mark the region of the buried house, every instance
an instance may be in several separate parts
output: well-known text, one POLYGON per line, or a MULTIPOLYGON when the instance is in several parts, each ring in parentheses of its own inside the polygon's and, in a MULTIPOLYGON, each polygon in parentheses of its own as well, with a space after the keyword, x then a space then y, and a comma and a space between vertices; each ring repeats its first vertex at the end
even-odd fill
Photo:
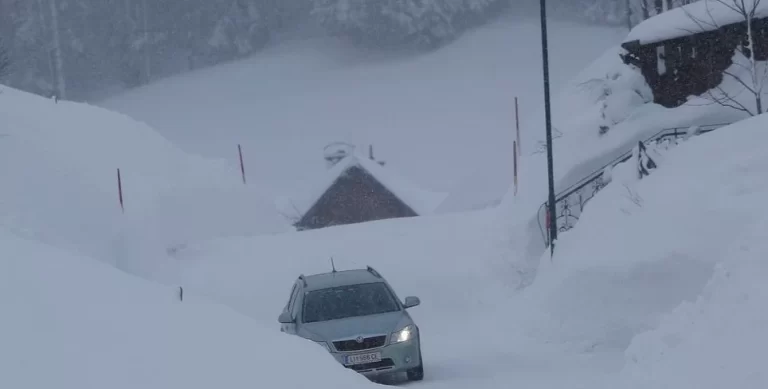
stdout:
MULTIPOLYGON (((740 84, 747 88, 754 88, 751 65, 736 64, 737 54, 760 61, 768 60, 768 0, 701 0, 668 11, 647 19, 634 28, 621 45, 627 52, 621 56, 625 63, 635 65, 641 72, 654 95, 654 102, 668 108, 673 108, 685 104, 690 96, 700 96, 717 88, 726 80, 740 84)), ((717 90, 711 97, 723 105, 745 108, 735 97, 741 93, 717 90)), ((760 78, 766 77, 763 71, 754 69, 760 78)), ((762 84, 762 79, 756 82, 762 84)))
POLYGON ((436 193, 419 188, 399 177, 370 156, 366 158, 351 151, 331 158, 325 157, 329 164, 328 170, 308 183, 308 188, 300 194, 283 199, 281 208, 282 212, 292 219, 297 230, 317 229, 337 225, 344 225, 385 219, 420 216, 431 214, 445 198, 446 194, 436 193))

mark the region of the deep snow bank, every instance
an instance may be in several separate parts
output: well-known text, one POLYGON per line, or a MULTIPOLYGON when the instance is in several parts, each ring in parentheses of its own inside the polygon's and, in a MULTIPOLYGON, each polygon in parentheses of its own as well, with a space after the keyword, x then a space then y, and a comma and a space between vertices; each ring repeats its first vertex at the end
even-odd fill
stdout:
POLYGON ((283 294, 288 294, 298 275, 330 271, 332 256, 338 269, 362 268, 372 265, 388 279, 402 296, 417 295, 426 303, 413 311, 416 316, 431 316, 436 319, 459 312, 471 312, 479 308, 492 309, 505 292, 507 286, 514 287, 519 283, 515 268, 506 262, 506 258, 486 239, 494 214, 487 212, 388 220, 277 235, 209 240, 190 245, 175 254, 182 278, 178 281, 204 294, 216 298, 253 317, 273 325, 284 304, 283 294))
POLYGON ((263 387, 300 388, 313 387, 322 382, 332 382, 335 388, 363 388, 369 383, 362 376, 342 368, 320 347, 267 329, 226 307, 210 303, 186 292, 182 303, 177 289, 157 285, 121 272, 105 264, 11 234, 3 228, 0 232, 0 306, 4 309, 0 330, 0 387, 21 389, 66 388, 98 389, 173 388, 250 388, 263 387), (301 366, 301 374, 295 375, 295 366, 301 366))
POLYGON ((768 386, 768 373, 765 368, 763 355, 768 346, 768 336, 764 333, 768 322, 768 313, 765 308, 768 303, 768 287, 764 286, 768 274, 768 247, 763 236, 768 226, 764 220, 750 227, 752 232, 732 245, 702 294, 695 302, 683 304, 670 314, 663 317, 657 329, 640 335, 635 338, 626 353, 626 365, 620 377, 619 387, 630 389, 674 387, 679 388, 686 387, 708 389, 734 387, 756 389, 768 386))
POLYGON ((749 310, 766 304, 767 290, 760 277, 765 273, 765 264, 759 261, 764 245, 755 242, 768 221, 768 212, 759 207, 768 193, 768 159, 762 147, 768 136, 763 130, 768 123, 768 116, 763 115, 687 141, 656 158, 661 167, 642 180, 636 180, 634 163, 629 162, 615 169, 612 182, 593 199, 576 228, 562 235, 553 260, 545 255, 535 283, 520 294, 518 302, 521 324, 529 335, 548 342, 565 344, 580 350, 627 350, 628 362, 624 378, 644 376, 648 387, 663 383, 675 388, 675 383, 709 382, 707 387, 723 387, 713 384, 726 382, 715 376, 731 370, 752 387, 762 387, 766 384, 764 371, 753 360, 765 347, 767 338, 760 323, 766 322, 764 314, 749 310), (734 343, 724 353, 716 348, 730 342, 734 343), (718 266, 724 266, 714 279, 713 272, 718 266), (717 364, 720 370, 706 369, 717 364), (680 304, 698 300, 695 305, 680 304))
POLYGON ((278 334, 279 325, 276 320, 298 275, 331 271, 331 256, 338 270, 372 265, 390 281, 400 298, 412 295, 420 297, 422 304, 409 310, 421 330, 426 373, 424 387, 455 388, 502 388, 514 381, 527 388, 560 388, 567 383, 578 382, 589 388, 604 380, 607 369, 603 359, 565 353, 556 345, 549 347, 519 335, 520 312, 510 306, 509 300, 520 283, 520 276, 515 265, 509 261, 508 246, 497 245, 489 238, 495 234, 493 219, 496 213, 489 211, 388 220, 293 233, 245 238, 223 238, 191 245, 175 253, 182 276, 179 282, 195 292, 209 296, 248 315, 273 332, 278 334))
MULTIPOLYGON (((623 63, 620 58, 621 48, 615 47, 608 50, 577 76, 560 92, 553 106, 553 147, 555 186, 557 194, 594 172, 600 170, 637 144, 664 129, 675 128, 686 129, 695 125, 714 125, 731 123, 746 118, 744 112, 720 105, 701 97, 692 97, 686 105, 673 109, 668 109, 653 103, 650 90, 638 70, 623 63)), ((500 221, 507 236, 514 236, 521 256, 535 266, 545 247, 540 225, 545 221, 538 219, 537 210, 547 199, 547 164, 544 139, 544 114, 541 110, 527 122, 523 143, 524 150, 520 163, 519 189, 516 194, 510 185, 501 201, 500 221)), ((742 92, 743 86, 734 80, 728 79, 721 87, 744 104, 751 107, 748 94, 742 92)), ((737 75, 746 74, 745 65, 738 57, 730 70, 737 75)))
POLYGON ((191 240, 245 233, 283 231, 289 227, 274 210, 270 200, 262 199, 259 193, 242 185, 237 169, 221 161, 207 160, 183 153, 149 127, 125 116, 92 106, 62 101, 57 104, 50 100, 2 86, 0 93, 0 181, 0 222, 39 240, 85 253, 139 271, 143 267, 132 262, 133 257, 147 259, 164 254, 167 248, 191 240), (117 168, 121 170, 126 214, 122 213, 118 202, 117 168))
MULTIPOLYGON (((717 248, 711 255, 718 260, 714 275, 698 298, 682 304, 669 314, 662 317, 656 328, 635 337, 626 352, 626 365, 616 386, 627 388, 672 387, 721 388, 726 387, 763 388, 768 386, 768 376, 762 355, 768 347, 768 336, 765 331, 768 321, 768 287, 764 281, 768 276, 768 245, 764 237, 768 224, 768 212, 761 205, 768 193, 768 160, 763 147, 768 138, 764 130, 768 122, 768 115, 762 115, 698 139, 680 151, 675 160, 688 159, 698 172, 687 171, 708 183, 701 185, 702 193, 684 191, 677 194, 685 201, 700 205, 700 224, 684 219, 668 219, 680 227, 676 231, 688 230, 699 235, 697 241, 682 241, 687 247, 696 244, 717 248), (707 233, 704 224, 722 224, 716 235, 707 233)), ((681 173, 682 163, 670 164, 670 174, 681 173)), ((689 179, 677 184, 678 189, 689 184, 689 179)))

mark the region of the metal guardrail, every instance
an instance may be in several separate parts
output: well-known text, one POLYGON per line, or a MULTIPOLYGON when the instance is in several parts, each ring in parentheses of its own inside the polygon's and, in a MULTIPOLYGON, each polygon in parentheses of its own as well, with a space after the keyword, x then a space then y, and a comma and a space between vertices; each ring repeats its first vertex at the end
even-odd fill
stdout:
MULTIPOLYGON (((615 166, 629 160, 632 156, 634 147, 557 194, 555 202, 557 226, 559 232, 564 232, 573 228, 577 222, 587 202, 598 192, 608 184, 603 178, 606 168, 615 166)), ((730 124, 731 123, 671 128, 661 130, 641 143, 648 145, 654 143, 658 145, 664 142, 677 142, 678 139, 690 136, 695 136, 710 132, 730 124)), ((547 215, 548 203, 544 202, 540 207, 537 213, 538 224, 547 247, 550 243, 548 228, 543 227, 548 219, 547 215)))

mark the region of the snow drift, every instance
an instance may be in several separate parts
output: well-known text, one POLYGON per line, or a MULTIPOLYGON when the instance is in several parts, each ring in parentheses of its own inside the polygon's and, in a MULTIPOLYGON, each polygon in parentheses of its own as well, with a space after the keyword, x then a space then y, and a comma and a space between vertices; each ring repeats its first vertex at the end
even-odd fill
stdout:
POLYGON ((189 240, 247 233, 285 231, 290 227, 275 211, 270 201, 262 198, 259 193, 241 184, 238 169, 221 161, 208 160, 186 154, 158 135, 154 130, 123 115, 83 104, 50 100, 8 88, 2 88, 0 95, 0 120, 3 124, 0 140, 0 224, 9 226, 31 238, 133 268, 135 264, 118 262, 130 254, 119 251, 129 246, 145 258, 165 254, 166 249, 189 240), (117 168, 121 170, 125 215, 121 210, 118 200, 117 168))
POLYGON ((125 274, 108 265, 21 237, 0 228, 0 302, 4 310, 0 331, 0 388, 37 389, 54 387, 92 389, 110 388, 119 389, 216 388, 254 388, 266 385, 284 388, 306 388, 321 382, 332 382, 335 388, 361 388, 369 384, 365 378, 338 365, 323 348, 279 333, 269 334, 270 330, 226 307, 214 304, 189 293, 180 302, 178 289, 159 285, 125 274), (296 365, 301 366, 302 375, 293 374, 296 365))
POLYGON ((554 258, 544 257, 535 283, 520 295, 517 307, 527 334, 541 340, 564 345, 581 351, 626 350, 626 365, 620 376, 621 386, 612 381, 609 387, 723 387, 738 381, 744 387, 764 387, 768 382, 763 367, 754 360, 768 344, 763 328, 766 318, 760 307, 768 303, 768 289, 762 280, 766 273, 764 245, 757 238, 768 222, 768 212, 759 207, 768 192, 764 177, 768 169, 768 159, 762 145, 768 138, 763 130, 768 123, 768 116, 762 115, 689 140, 655 157, 660 167, 638 182, 634 162, 626 162, 615 169, 612 182, 593 199, 576 228, 561 235, 554 258))
POLYGON ((635 337, 626 352, 626 363, 618 384, 625 388, 670 387, 720 388, 725 387, 760 388, 768 386, 768 378, 761 356, 768 347, 768 337, 764 330, 768 320, 764 307, 768 304, 768 289, 764 281, 768 275, 768 249, 764 237, 768 222, 768 212, 760 206, 768 193, 765 177, 768 172, 768 159, 762 146, 768 139, 764 130, 768 122, 768 115, 761 115, 691 141, 668 158, 667 166, 649 179, 648 186, 667 195, 674 193, 684 201, 667 205, 668 212, 677 207, 689 209, 685 218, 676 218, 674 214, 667 216, 672 225, 663 229, 684 239, 675 242, 668 240, 679 254, 686 252, 694 259, 717 260, 714 275, 697 298, 685 302, 656 322, 655 328, 635 337))
MULTIPOLYGON (((623 49, 615 47, 605 52, 561 91, 553 107, 553 143, 555 190, 557 194, 591 174, 601 170, 634 147, 638 141, 645 140, 662 130, 676 128, 684 131, 693 126, 708 126, 732 123, 749 116, 744 112, 714 103, 705 97, 692 96, 685 105, 670 110, 652 102, 651 92, 639 71, 623 63, 620 58, 623 49)), ((526 128, 541 129, 525 136, 522 144, 527 145, 520 162, 519 187, 517 194, 510 185, 500 203, 500 222, 508 236, 527 236, 527 242, 523 245, 517 240, 520 255, 534 267, 545 247, 540 225, 545 225, 536 211, 547 199, 547 165, 544 138, 543 112, 526 124, 526 128)), ((754 98, 743 92, 743 86, 736 79, 727 79, 720 87, 747 107, 754 106, 754 98)), ((745 67, 744 58, 737 54, 730 70, 736 76, 747 80, 749 69, 745 67)))

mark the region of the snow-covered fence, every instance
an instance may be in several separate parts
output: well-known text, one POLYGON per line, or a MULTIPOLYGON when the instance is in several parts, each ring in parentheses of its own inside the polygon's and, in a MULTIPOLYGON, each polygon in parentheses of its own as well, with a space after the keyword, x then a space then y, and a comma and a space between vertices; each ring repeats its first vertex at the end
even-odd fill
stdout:
MULTIPOLYGON (((607 185, 611 181, 610 173, 613 167, 630 159, 635 155, 638 157, 638 166, 643 155, 642 151, 647 146, 652 144, 657 147, 669 147, 676 144, 681 140, 713 131, 729 124, 730 123, 701 126, 681 127, 664 129, 643 141, 615 159, 586 176, 573 185, 557 194, 555 202, 557 226, 559 232, 566 232, 575 226, 587 202, 593 198, 595 194, 607 185)), ((546 246, 550 243, 547 223, 549 219, 547 213, 549 203, 545 202, 539 208, 537 217, 540 230, 546 246)), ((644 160, 642 165, 648 169, 648 160, 644 160)))
POLYGON ((637 146, 633 150, 633 159, 635 159, 637 163, 638 178, 641 179, 646 176, 650 175, 650 171, 657 167, 656 163, 651 157, 648 153, 645 143, 639 141, 637 146))

